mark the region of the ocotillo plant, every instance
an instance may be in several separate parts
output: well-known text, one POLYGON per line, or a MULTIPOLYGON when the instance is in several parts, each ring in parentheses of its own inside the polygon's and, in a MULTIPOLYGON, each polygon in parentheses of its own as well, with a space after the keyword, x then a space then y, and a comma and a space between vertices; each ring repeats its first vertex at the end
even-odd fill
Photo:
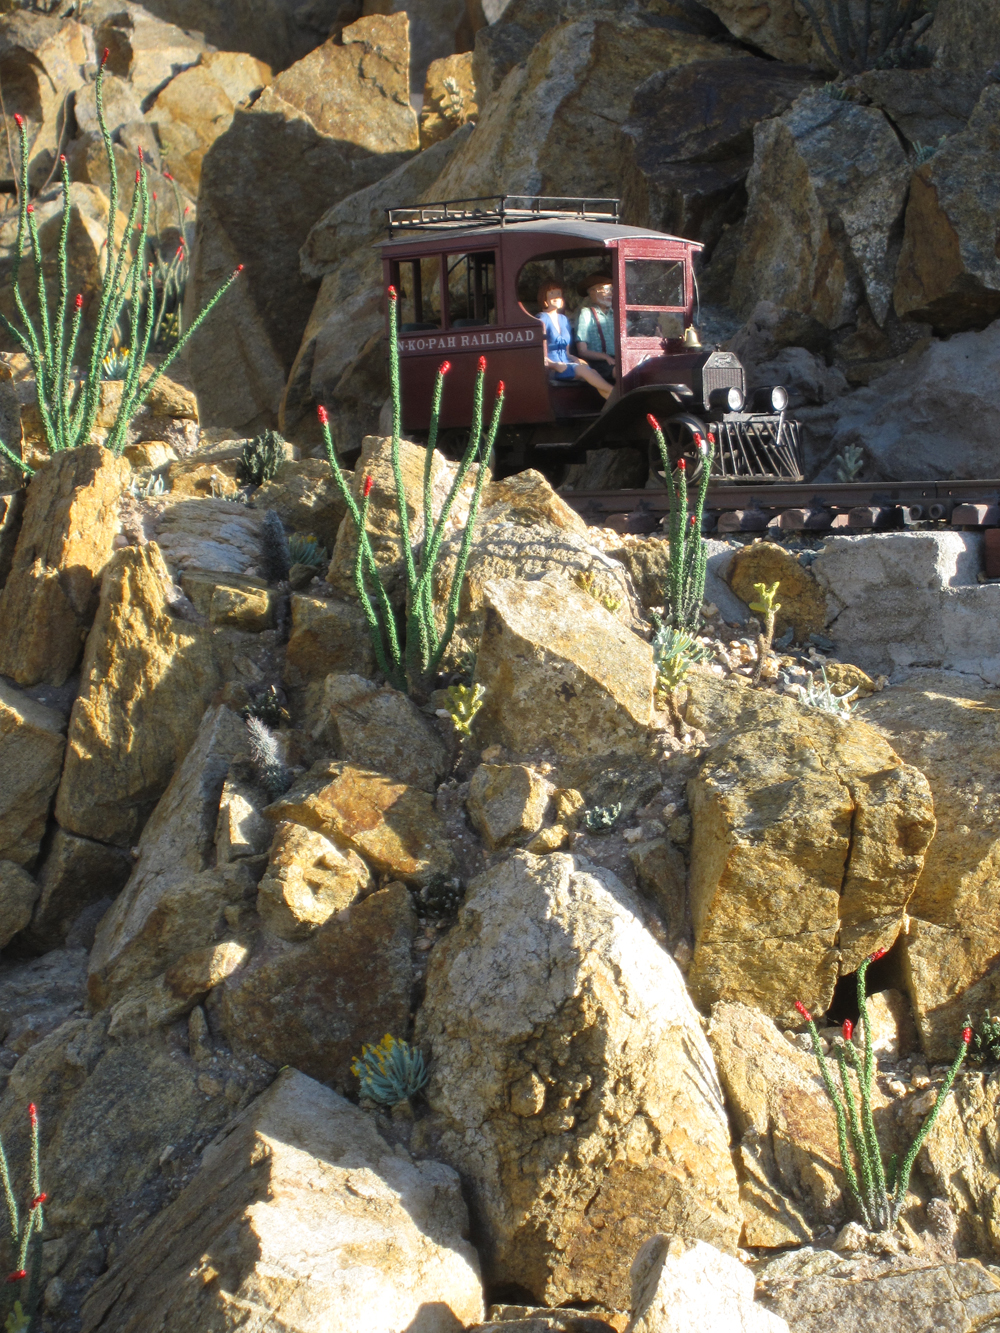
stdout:
POLYGON ((475 521, 488 472, 486 465, 493 449, 504 401, 504 381, 498 381, 491 422, 484 436, 482 426, 486 357, 479 357, 469 441, 436 521, 433 514, 432 471, 444 381, 451 365, 447 360, 439 367, 433 395, 430 427, 423 472, 423 539, 416 551, 410 537, 409 514, 400 458, 401 406, 399 371, 397 293, 392 286, 388 290, 390 321, 390 376, 393 406, 391 457, 407 591, 407 611, 403 625, 398 625, 374 557, 366 525, 373 480, 369 475, 364 480, 360 507, 348 485, 334 450, 326 408, 321 405, 318 411, 328 459, 336 482, 357 531, 358 548, 354 571, 355 588, 366 619, 379 668, 395 687, 419 694, 426 692, 454 632, 462 583, 471 552, 475 521), (478 461, 479 466, 457 562, 446 601, 444 629, 439 633, 433 611, 434 573, 455 499, 473 463, 478 461))
POLYGON ((852 1040, 853 1026, 848 1019, 843 1026, 843 1041, 837 1043, 836 1054, 843 1096, 837 1089, 830 1071, 828 1058, 822 1052, 818 1030, 807 1008, 797 1000, 794 1007, 808 1023, 814 1052, 836 1116, 839 1150, 844 1173, 863 1225, 874 1234, 895 1228, 904 1205, 913 1164, 942 1107, 972 1041, 971 1027, 967 1025, 962 1032, 960 1048, 945 1078, 936 1100, 900 1166, 895 1155, 884 1169, 872 1112, 872 1093, 875 1071, 875 1057, 864 981, 870 964, 884 956, 884 948, 865 959, 857 970, 857 997, 864 1042, 863 1060, 852 1040), (848 1063, 857 1076, 860 1098, 860 1113, 847 1069, 848 1063))
POLYGON ((31 1138, 30 1161, 30 1206, 22 1224, 5 1153, 0 1143, 0 1178, 6 1207, 11 1250, 16 1268, 7 1276, 7 1283, 16 1289, 16 1306, 20 1306, 20 1326, 28 1333, 35 1327, 35 1316, 41 1295, 43 1208, 47 1198, 40 1185, 39 1139, 37 1110, 33 1103, 28 1106, 31 1138))
POLYGON ((693 512, 689 513, 686 462, 681 457, 673 476, 667 453, 665 438, 656 418, 650 413, 646 418, 653 431, 663 465, 669 498, 669 570, 665 597, 668 620, 678 629, 697 630, 700 623, 706 572, 707 552, 701 530, 703 513, 714 455, 714 437, 710 432, 706 441, 700 434, 695 436, 696 445, 703 456, 702 472, 693 512))
MULTIPOLYGON (((129 422, 145 403, 154 386, 243 269, 241 264, 214 294, 158 368, 143 381, 142 374, 157 320, 153 267, 144 263, 150 206, 146 169, 141 157, 126 229, 120 244, 116 239, 118 180, 112 141, 103 109, 103 71, 109 54, 106 49, 95 84, 98 119, 105 145, 110 178, 108 230, 105 251, 105 267, 92 344, 84 371, 78 375, 74 366, 83 317, 84 297, 78 294, 72 302, 74 312, 67 328, 71 301, 68 250, 71 215, 70 177, 65 156, 60 157, 63 204, 62 224, 56 251, 59 285, 54 318, 50 315, 39 232, 28 190, 28 145, 23 116, 17 115, 21 157, 19 219, 11 281, 19 326, 0 314, 0 322, 27 355, 35 375, 38 403, 49 451, 55 453, 88 443, 100 408, 103 360, 112 348, 115 333, 126 304, 130 307, 131 341, 120 405, 105 444, 118 455, 126 445, 129 422), (20 290, 20 269, 27 238, 34 263, 38 309, 37 318, 30 318, 20 290)), ((0 452, 28 474, 32 471, 7 445, 0 442, 0 452)))

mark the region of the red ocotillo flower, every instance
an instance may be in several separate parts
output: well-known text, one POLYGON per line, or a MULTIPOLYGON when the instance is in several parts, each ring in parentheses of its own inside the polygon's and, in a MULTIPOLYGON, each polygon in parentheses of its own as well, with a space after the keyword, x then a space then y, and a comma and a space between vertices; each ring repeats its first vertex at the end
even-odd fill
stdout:
POLYGON ((678 461, 677 465, 679 470, 683 472, 686 471, 686 460, 682 458, 678 461))
POLYGON ((22 128, 24 124, 24 120, 23 116, 19 113, 15 113, 14 118, 18 128, 22 128))
POLYGON ((496 392, 497 398, 502 397, 505 391, 505 386, 504 381, 500 380, 497 385, 496 392))
POLYGON ((102 69, 106 64, 110 55, 110 50, 106 47, 103 52, 101 63, 102 69))
POLYGON ((34 1208, 38 1207, 45 1203, 48 1199, 47 1193, 42 1192, 31 1201, 31 1207, 34 1208))
POLYGON ((35 210, 35 204, 29 204, 26 210, 28 214, 33 214, 35 210))
POLYGON ((477 369, 479 373, 485 373, 487 364, 485 356, 481 355, 478 360, 477 369))
POLYGON ((869 962, 873 963, 878 961, 886 955, 887 951, 885 948, 880 948, 869 956, 869 962))
POLYGON ((440 365, 437 372, 442 376, 447 374, 451 369, 451 362, 445 359, 440 365))
POLYGON ((82 309, 84 301, 82 294, 78 294, 75 300, 76 309, 80 310, 82 309))
POLYGON ((144 159, 144 152, 142 146, 138 144, 137 149, 137 153, 140 163, 142 163, 144 159))
POLYGON ((36 1106, 33 1102, 29 1103, 28 1110, 30 1121, 32 1126, 37 1125, 37 1110, 36 1106))
POLYGON ((387 295, 392 302, 396 302, 398 298, 397 292, 394 286, 390 285, 387 289, 387 295))
POLYGON ((967 1046, 971 1043, 972 1037, 972 1028, 967 1026, 962 1029, 962 1041, 967 1046))
POLYGON ((801 1016, 807 1020, 811 1017, 808 1010, 801 1001, 796 1000, 794 1007, 801 1016))
POLYGON ((323 425, 327 424, 329 419, 327 409, 322 405, 318 405, 317 410, 318 419, 323 425))
POLYGON ((174 182, 174 178, 168 170, 164 169, 161 173, 166 180, 170 182, 174 182))
POLYGON ((849 1019, 845 1019, 842 1026, 842 1033, 845 1042, 849 1042, 852 1038, 853 1032, 853 1022, 849 1019))
POLYGON ((61 153, 60 158, 60 165, 66 165, 67 159, 65 155, 61 153))
POLYGON ((371 492, 373 485, 373 479, 371 475, 367 475, 365 478, 363 488, 363 498, 367 499, 371 492))
POLYGON ((653 430, 657 431, 660 429, 658 421, 653 414, 649 413, 646 418, 648 423, 653 430))
POLYGON ((11 1284, 18 1282, 25 1278, 27 1275, 27 1270, 21 1269, 12 1273, 7 1277, 6 1281, 11 1284))

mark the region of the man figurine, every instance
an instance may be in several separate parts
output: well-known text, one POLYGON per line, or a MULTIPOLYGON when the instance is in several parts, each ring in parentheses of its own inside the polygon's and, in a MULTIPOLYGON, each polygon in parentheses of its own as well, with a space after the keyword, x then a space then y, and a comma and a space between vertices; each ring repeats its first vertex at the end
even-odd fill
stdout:
POLYGON ((613 383, 615 378, 616 352, 614 320, 611 312, 612 296, 612 285, 609 277, 599 274, 591 274, 581 286, 586 295, 586 301, 578 315, 576 331, 576 354, 591 365, 607 381, 613 383))

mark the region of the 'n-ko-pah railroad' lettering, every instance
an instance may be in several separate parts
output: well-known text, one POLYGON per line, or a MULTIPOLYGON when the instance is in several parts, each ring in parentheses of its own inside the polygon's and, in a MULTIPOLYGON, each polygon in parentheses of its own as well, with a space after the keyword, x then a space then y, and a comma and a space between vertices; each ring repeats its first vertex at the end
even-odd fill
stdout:
POLYGON ((400 352, 433 352, 494 347, 538 344, 541 340, 537 329, 525 328, 502 330, 493 329, 472 333, 455 333, 436 336, 432 335, 408 336, 399 339, 400 352))

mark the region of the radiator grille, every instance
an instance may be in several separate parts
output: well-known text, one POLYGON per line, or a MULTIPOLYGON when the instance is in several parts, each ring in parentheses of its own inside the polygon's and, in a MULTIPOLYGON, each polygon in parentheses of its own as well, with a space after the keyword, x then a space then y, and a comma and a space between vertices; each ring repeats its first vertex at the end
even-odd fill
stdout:
POLYGON ((711 393, 716 389, 735 387, 745 396, 745 374, 743 368, 739 364, 731 366, 715 366, 708 364, 703 369, 702 377, 704 401, 707 408, 711 393))

